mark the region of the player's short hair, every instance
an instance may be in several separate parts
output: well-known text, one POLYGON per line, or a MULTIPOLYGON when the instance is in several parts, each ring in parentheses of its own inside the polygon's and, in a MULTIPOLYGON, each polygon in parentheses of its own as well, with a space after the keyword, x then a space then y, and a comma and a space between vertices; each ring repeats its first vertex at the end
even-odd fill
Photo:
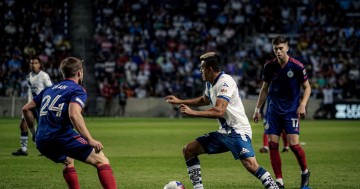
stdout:
POLYGON ((82 65, 83 61, 77 58, 73 57, 67 57, 62 61, 60 65, 60 69, 62 73, 64 78, 68 78, 75 77, 77 72, 83 68, 82 65))
POLYGON ((279 37, 275 37, 272 41, 273 46, 274 45, 278 45, 279 44, 284 43, 288 44, 288 39, 284 36, 277 36, 279 37))
POLYGON ((204 61, 205 63, 204 67, 210 67, 215 71, 220 71, 221 63, 220 57, 216 54, 218 53, 212 52, 208 52, 200 56, 200 61, 204 61))

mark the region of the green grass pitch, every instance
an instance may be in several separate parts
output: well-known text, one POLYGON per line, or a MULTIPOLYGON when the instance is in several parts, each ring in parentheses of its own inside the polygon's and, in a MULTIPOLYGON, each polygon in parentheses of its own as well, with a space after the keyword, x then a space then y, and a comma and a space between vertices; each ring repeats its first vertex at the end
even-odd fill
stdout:
MULTIPOLYGON (((101 141, 105 147, 104 152, 110 160, 119 188, 126 189, 161 189, 168 181, 177 180, 182 181, 187 189, 192 188, 187 173, 185 164, 182 155, 182 147, 188 142, 205 133, 216 130, 218 126, 215 120, 209 119, 185 119, 149 118, 85 118, 88 127, 94 138, 101 141)), ((301 133, 300 140, 306 153, 308 166, 311 171, 310 185, 313 189, 330 188, 354 189, 360 187, 359 179, 360 175, 360 121, 314 121, 306 120, 301 122, 301 133)), ((15 188, 67 188, 62 176, 62 165, 54 163, 44 157, 40 156, 33 143, 29 140, 29 157, 15 157, 10 154, 19 148, 19 119, 7 119, 1 118, 0 123, 0 189, 15 188)), ((235 161, 230 153, 214 155, 200 155, 204 187, 208 189, 233 189, 237 188, 248 189, 263 188, 260 182, 245 170, 239 161, 235 161)), ((300 187, 300 170, 293 153, 281 153, 283 165, 283 174, 286 188, 293 189, 300 187)), ((81 187, 85 189, 101 188, 95 168, 78 161, 75 162, 76 167, 81 187)), ((253 130, 253 144, 258 162, 273 175, 269 159, 269 154, 261 154, 257 151, 261 148, 263 127, 261 123, 251 123, 253 130)))

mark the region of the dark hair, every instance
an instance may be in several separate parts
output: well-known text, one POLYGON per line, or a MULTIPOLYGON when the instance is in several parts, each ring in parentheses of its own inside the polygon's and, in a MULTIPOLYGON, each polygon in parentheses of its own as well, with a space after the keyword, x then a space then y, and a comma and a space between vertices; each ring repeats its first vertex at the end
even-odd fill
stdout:
POLYGON ((72 57, 68 57, 63 60, 60 65, 60 69, 62 73, 64 78, 68 78, 75 77, 77 72, 82 69, 82 60, 81 60, 77 58, 72 57))
POLYGON ((273 46, 274 45, 278 45, 279 44, 284 43, 288 44, 288 39, 283 36, 277 36, 279 37, 275 37, 272 41, 273 46))
POLYGON ((220 71, 221 63, 220 57, 214 52, 208 52, 200 56, 200 61, 204 61, 205 62, 205 66, 208 67, 214 68, 212 69, 215 71, 220 71))

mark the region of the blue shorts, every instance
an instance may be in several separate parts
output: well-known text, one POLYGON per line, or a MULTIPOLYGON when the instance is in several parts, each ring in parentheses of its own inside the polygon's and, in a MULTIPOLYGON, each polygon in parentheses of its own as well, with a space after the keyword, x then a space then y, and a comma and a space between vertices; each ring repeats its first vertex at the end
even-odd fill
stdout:
POLYGON ((250 137, 246 135, 245 139, 242 138, 240 134, 234 133, 228 134, 230 135, 224 134, 222 134, 218 132, 213 132, 206 134, 196 139, 202 146, 207 154, 214 154, 226 152, 231 151, 233 155, 234 159, 244 159, 250 157, 254 157, 255 155, 252 145, 250 137))
POLYGON ((89 156, 93 149, 89 144, 87 140, 77 133, 75 132, 67 136, 57 138, 48 140, 42 140, 36 141, 37 148, 41 154, 45 156, 53 161, 57 163, 62 163, 65 161, 66 157, 70 157, 74 159, 76 159, 80 161, 85 162, 88 156, 89 156))
POLYGON ((297 116, 296 112, 290 113, 284 116, 279 116, 275 114, 271 113, 268 112, 265 127, 265 134, 272 134, 280 136, 282 131, 283 130, 284 130, 286 134, 299 134, 300 127, 299 120, 297 116))

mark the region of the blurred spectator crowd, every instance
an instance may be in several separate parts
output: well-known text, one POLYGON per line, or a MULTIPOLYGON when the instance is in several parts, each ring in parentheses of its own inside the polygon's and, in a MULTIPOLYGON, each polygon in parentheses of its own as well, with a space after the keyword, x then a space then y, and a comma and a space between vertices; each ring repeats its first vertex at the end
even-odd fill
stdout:
MULTIPOLYGON (((307 68, 313 91, 313 97, 319 98, 323 87, 329 84, 334 89, 337 99, 360 98, 360 45, 360 0, 296 0, 290 1, 280 0, 132 0, 95 0, 94 5, 94 29, 95 77, 98 83, 99 94, 108 99, 118 95, 137 98, 154 97, 162 97, 169 94, 173 94, 183 97, 191 97, 199 95, 203 92, 203 83, 201 79, 199 56, 206 51, 215 51, 221 54, 224 71, 234 77, 238 82, 240 93, 243 98, 257 97, 261 83, 261 73, 264 63, 273 57, 271 39, 277 35, 284 34, 290 39, 290 55, 302 61, 307 68)), ((0 20, 1 35, 0 60, 0 96, 22 96, 25 76, 28 71, 28 59, 32 56, 39 55, 45 69, 55 82, 61 78, 57 69, 59 60, 71 51, 68 28, 68 1, 37 1, 16 3, 12 0, 1 1, 0 9, 3 14, 0 20)))
POLYGON ((112 93, 116 94, 120 91, 125 91, 128 96, 140 98, 149 97, 162 97, 168 94, 175 94, 181 97, 192 97, 202 93, 203 87, 199 70, 199 56, 206 51, 215 51, 221 54, 223 59, 225 72, 234 76, 238 82, 241 96, 246 99, 257 95, 261 84, 261 72, 264 63, 272 57, 271 38, 284 33, 290 40, 291 50, 289 54, 303 62, 307 68, 313 90, 313 97, 322 97, 321 88, 330 83, 339 99, 360 98, 359 61, 360 20, 359 1, 336 0, 318 0, 314 1, 304 0, 287 1, 247 0, 149 0, 126 1, 120 0, 97 0, 95 4, 95 22, 96 60, 95 67, 100 93, 108 96, 112 94, 100 92, 112 88, 112 93))
POLYGON ((68 39, 68 5, 67 1, 44 0, 26 1, 5 0, 0 2, 0 13, 1 11, 0 23, 0 96, 21 96, 23 97, 27 95, 27 87, 26 76, 29 72, 29 64, 31 58, 39 58, 45 71, 50 75, 51 79, 55 82, 59 81, 62 77, 58 70, 58 62, 71 51, 71 45, 68 39))

